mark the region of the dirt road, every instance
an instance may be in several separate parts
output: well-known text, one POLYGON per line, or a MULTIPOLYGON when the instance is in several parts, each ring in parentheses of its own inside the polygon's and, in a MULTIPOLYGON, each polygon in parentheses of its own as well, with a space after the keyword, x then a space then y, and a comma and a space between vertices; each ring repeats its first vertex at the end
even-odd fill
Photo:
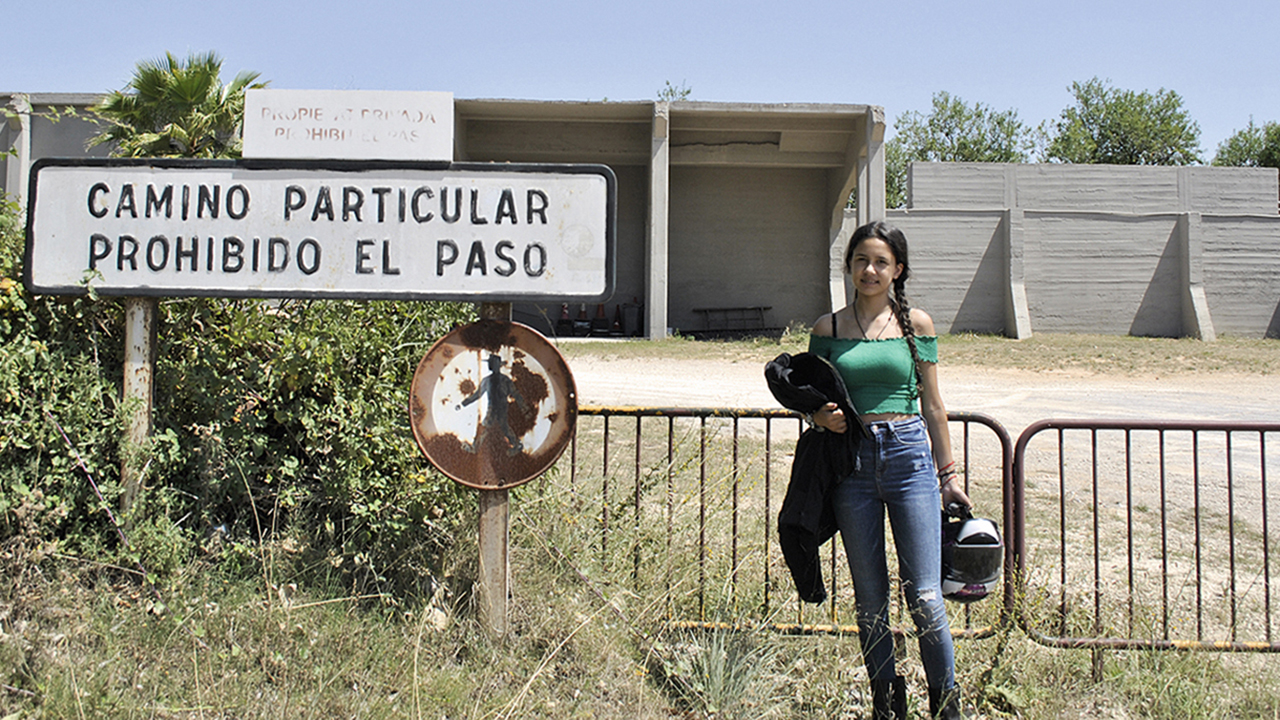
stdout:
MULTIPOLYGON (((1280 417, 1280 377, 1230 375, 1150 377, 1112 376, 1058 372, 1039 373, 943 365, 939 369, 941 387, 948 410, 980 412, 994 417, 1015 437, 1028 425, 1041 419, 1058 418, 1273 421, 1280 417)), ((763 364, 705 359, 635 359, 574 354, 569 360, 582 404, 699 407, 778 407, 763 381, 763 364)))

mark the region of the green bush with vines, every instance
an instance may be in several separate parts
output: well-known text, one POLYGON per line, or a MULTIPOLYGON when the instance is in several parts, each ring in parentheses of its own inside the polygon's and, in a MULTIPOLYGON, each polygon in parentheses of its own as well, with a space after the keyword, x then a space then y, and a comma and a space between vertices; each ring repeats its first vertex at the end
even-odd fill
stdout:
POLYGON ((140 563, 158 578, 200 555, 255 570, 264 542, 277 541, 297 556, 299 567, 323 568, 364 586, 413 582, 448 540, 473 498, 430 467, 414 444, 406 409, 414 366, 432 343, 452 327, 474 317, 471 305, 445 303, 167 299, 159 302, 152 439, 140 451, 145 465, 145 491, 129 519, 115 516, 121 490, 123 313, 120 301, 87 294, 75 297, 32 296, 20 282, 24 224, 16 204, 7 201, 0 216, 0 542, 23 538, 31 547, 130 566, 140 563))

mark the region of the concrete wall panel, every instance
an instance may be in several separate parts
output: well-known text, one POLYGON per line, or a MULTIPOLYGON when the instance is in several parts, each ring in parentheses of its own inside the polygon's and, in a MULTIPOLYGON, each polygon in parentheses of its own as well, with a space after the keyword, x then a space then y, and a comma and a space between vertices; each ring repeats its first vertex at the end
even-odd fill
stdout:
POLYGON ((1003 212, 993 211, 956 212, 918 211, 889 211, 887 221, 901 229, 907 237, 912 274, 906 286, 909 303, 930 313, 938 333, 976 332, 983 333, 1000 333, 1004 331, 1004 311, 1007 280, 1007 261, 1002 226, 1003 212))
POLYGON ((1177 168, 1125 167, 1094 165, 1056 165, 1042 164, 1018 167, 1015 206, 1031 210, 1105 211, 1119 213, 1137 213, 1170 212, 1178 209, 1179 188, 1177 168))
POLYGON ((1064 214, 1027 212, 1025 257, 1027 301, 1034 331, 1178 336, 1181 330, 1181 306, 1175 236, 1177 215, 1144 216, 1124 216, 1108 214, 1064 214))
POLYGON ((1203 236, 1203 273, 1205 292, 1216 332, 1251 337, 1267 337, 1280 338, 1280 222, 1270 217, 1226 217, 1204 216, 1201 225, 1203 236))
POLYGON ((1006 165, 981 163, 926 163, 916 162, 909 165, 909 178, 910 208, 914 210, 927 209, 987 209, 1007 207, 1006 196, 1006 165))
POLYGON ((1280 185, 1280 171, 1275 168, 1249 168, 1193 167, 1186 169, 1190 178, 1190 209, 1202 212, 1276 215, 1277 211, 1278 189, 1280 185))
POLYGON ((82 112, 80 116, 63 118, 55 122, 46 117, 32 117, 33 130, 31 144, 33 158, 48 157, 108 157, 111 148, 105 144, 87 148, 88 139, 105 129, 91 120, 87 112, 82 112))
POLYGON ((1170 167, 1048 164, 911 163, 911 209, 965 209, 1018 207, 1030 210, 1103 211, 1122 213, 1148 213, 1192 210, 1205 213, 1275 214, 1280 181, 1274 168, 1170 167))
POLYGON ((811 323, 820 315, 830 310, 826 269, 829 212, 825 206, 826 174, 820 170, 699 167, 672 167, 670 184, 669 249, 669 316, 672 327, 687 332, 703 329, 703 318, 693 309, 756 306, 772 306, 765 319, 769 327, 782 328, 793 322, 811 323))
POLYGON ((467 121, 465 131, 468 160, 478 161, 563 162, 646 165, 649 158, 650 127, 644 123, 595 122, 542 122, 485 119, 467 121))
MULTIPOLYGON (((111 147, 106 145, 99 145, 92 148, 87 147, 88 140, 103 130, 84 107, 79 108, 76 115, 60 117, 56 122, 45 116, 57 111, 65 111, 65 107, 36 104, 32 109, 33 113, 29 118, 30 160, 48 157, 108 157, 111 147)), ((12 150, 17 153, 17 148, 11 148, 18 133, 10 121, 0 118, 0 191, 16 195, 20 191, 15 182, 12 188, 8 180, 11 163, 16 171, 20 170, 20 159, 5 151, 12 150)))

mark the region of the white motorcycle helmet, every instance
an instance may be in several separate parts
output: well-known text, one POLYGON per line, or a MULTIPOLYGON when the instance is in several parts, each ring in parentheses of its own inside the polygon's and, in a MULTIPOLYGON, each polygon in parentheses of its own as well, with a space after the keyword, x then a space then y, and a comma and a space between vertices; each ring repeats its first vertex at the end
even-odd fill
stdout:
POLYGON ((983 599, 998 589, 1003 564, 1004 546, 998 527, 993 520, 972 517, 967 507, 954 506, 948 508, 951 518, 944 516, 942 535, 942 590, 944 597, 955 602, 968 604, 983 599))

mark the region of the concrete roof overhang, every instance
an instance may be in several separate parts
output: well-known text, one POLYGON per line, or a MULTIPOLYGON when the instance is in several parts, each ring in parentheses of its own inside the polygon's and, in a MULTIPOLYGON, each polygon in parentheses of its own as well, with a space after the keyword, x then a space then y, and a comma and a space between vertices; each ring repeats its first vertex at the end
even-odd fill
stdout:
POLYGON ((670 167, 806 168, 828 173, 829 202, 833 210, 833 227, 839 225, 837 214, 856 185, 858 174, 883 140, 885 125, 882 107, 858 104, 771 104, 680 101, 666 102, 642 101, 539 101, 504 99, 455 99, 455 157, 460 160, 566 163, 601 163, 618 166, 649 166, 654 157, 654 138, 666 138, 670 167))
POLYGON ((648 164, 654 132, 669 132, 672 166, 689 165, 834 168, 847 167, 851 146, 861 148, 868 140, 868 122, 883 132, 883 109, 868 105, 723 103, 680 101, 664 103, 646 101, 596 102, 455 99, 455 134, 468 159, 557 162, 612 161, 627 164, 648 164))

